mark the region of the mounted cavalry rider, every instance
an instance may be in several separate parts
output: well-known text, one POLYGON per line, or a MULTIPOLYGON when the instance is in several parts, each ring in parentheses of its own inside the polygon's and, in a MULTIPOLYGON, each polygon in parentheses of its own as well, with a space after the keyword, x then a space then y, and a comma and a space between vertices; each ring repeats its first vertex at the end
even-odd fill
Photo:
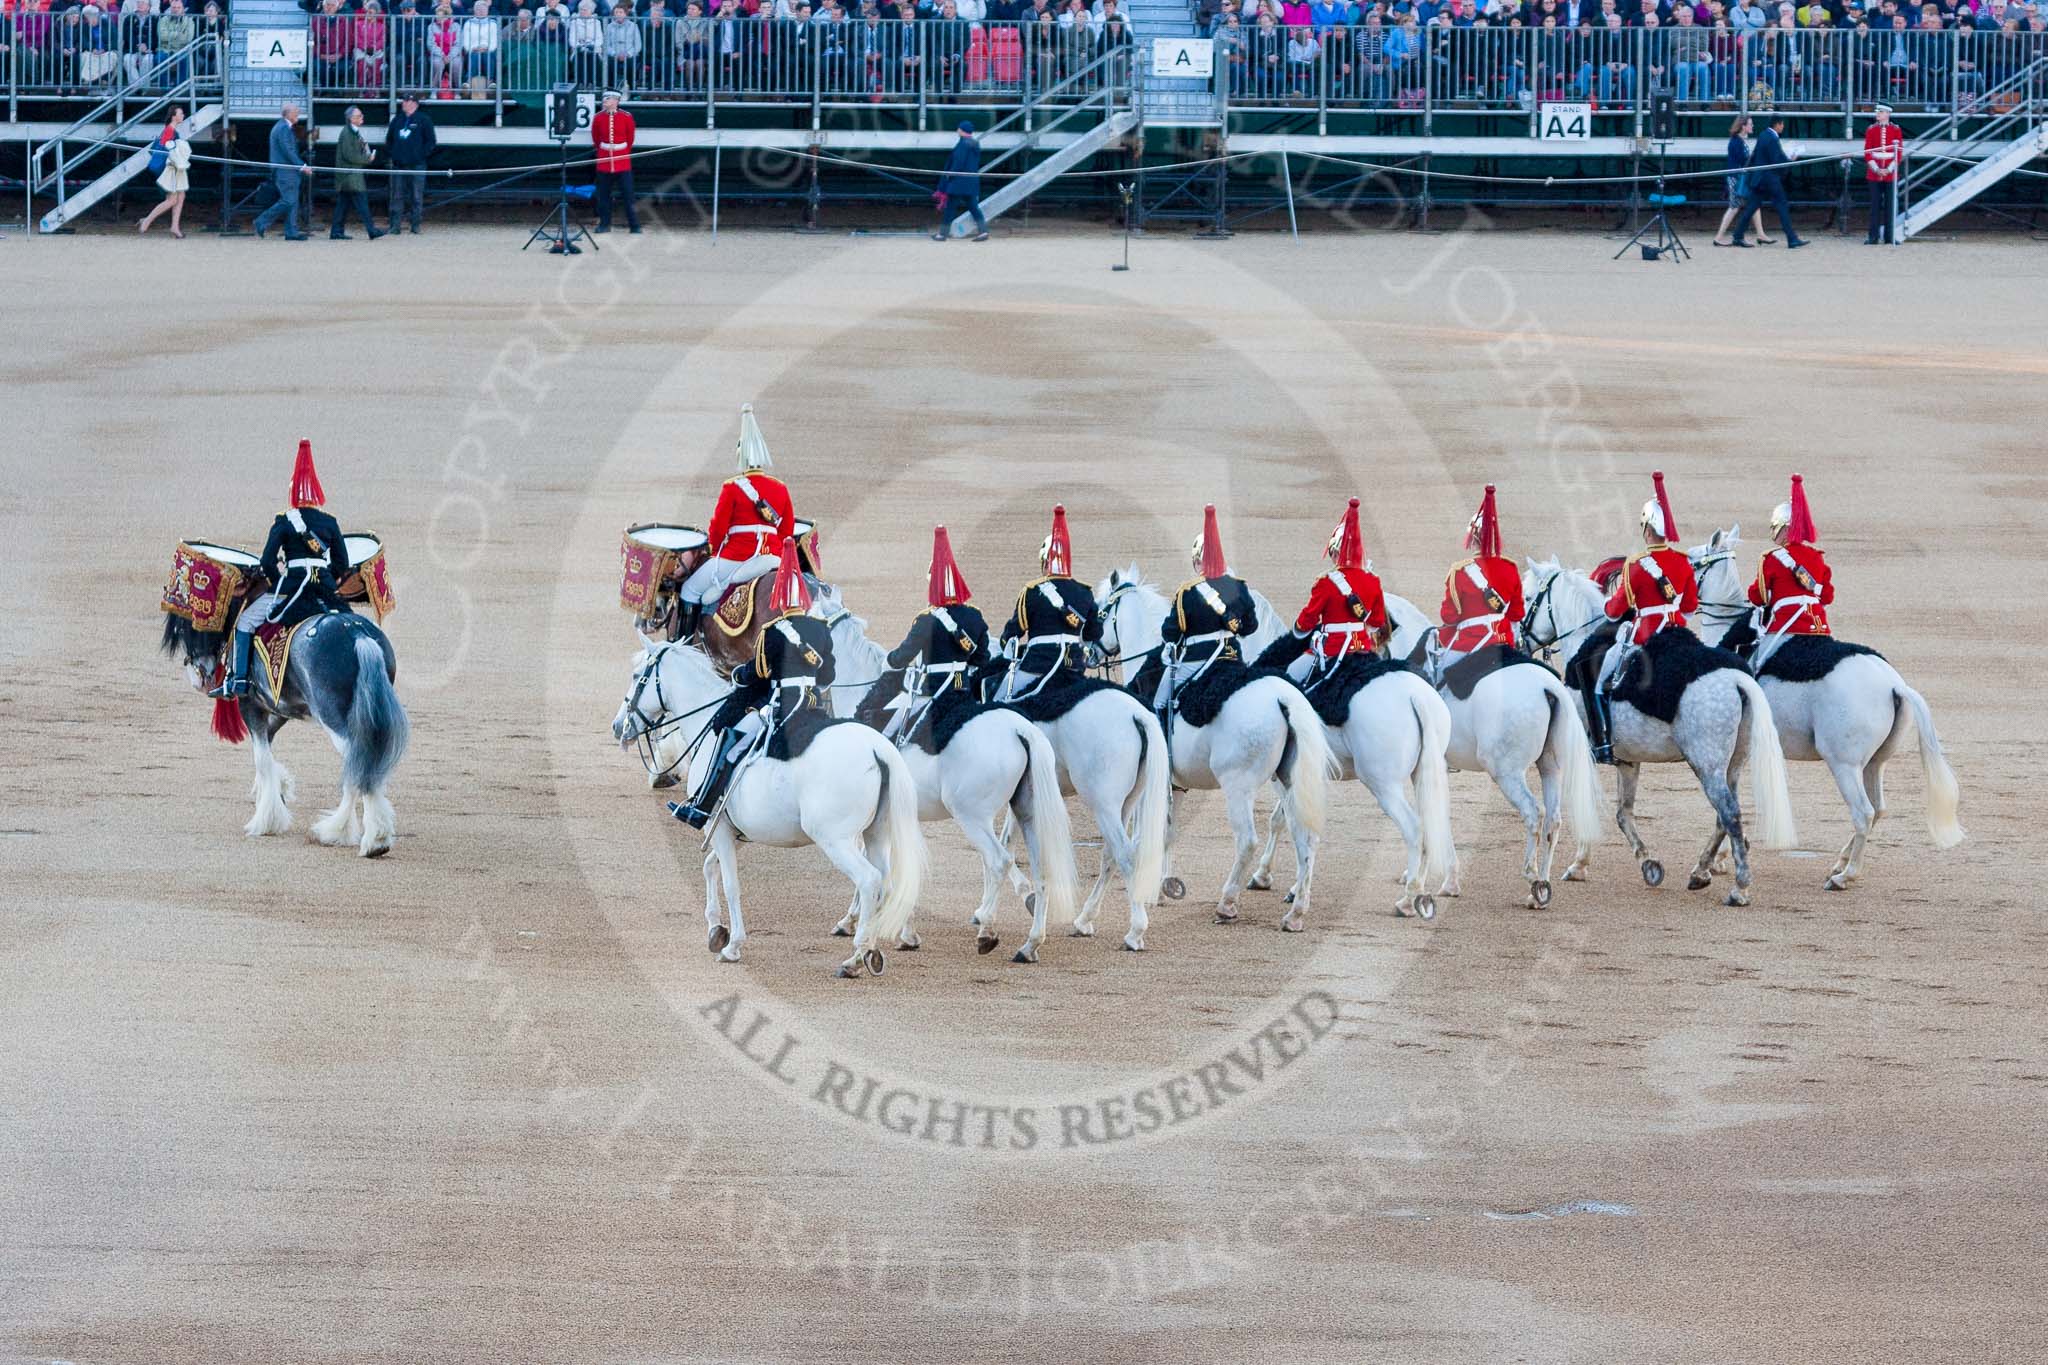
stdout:
POLYGON ((715 608, 727 589, 735 583, 750 582, 774 571, 795 523, 791 494, 782 481, 764 472, 773 464, 750 404, 742 406, 738 447, 738 474, 722 484, 706 534, 713 553, 684 582, 679 595, 684 615, 679 638, 689 638, 707 608, 715 608))
POLYGON ((1525 610, 1520 574, 1512 560, 1503 556, 1494 485, 1487 484, 1478 510, 1469 523, 1463 546, 1475 553, 1453 565, 1448 573, 1433 650, 1433 674, 1439 679, 1452 664, 1487 645, 1512 647, 1525 610))
POLYGON ((336 587, 352 568, 343 534, 336 520, 322 509, 325 497, 312 461, 309 440, 300 440, 291 481, 290 508, 275 518, 259 562, 274 586, 244 607, 236 623, 230 669, 221 683, 208 694, 218 699, 243 697, 250 689, 248 675, 254 631, 273 620, 288 628, 325 611, 347 611, 336 587))
POLYGON ((1162 662, 1164 669, 1154 700, 1155 710, 1169 709, 1174 695, 1218 662, 1236 663, 1242 659, 1241 639, 1258 631, 1257 607, 1244 581, 1229 574, 1221 543, 1214 505, 1206 505, 1203 531, 1192 548, 1191 562, 1200 576, 1182 585, 1173 595, 1172 608, 1162 624, 1162 662))
POLYGON ((812 600, 799 568, 795 540, 785 539, 769 602, 770 618, 763 627, 753 658, 737 667, 732 675, 733 690, 706 726, 719 734, 719 748, 700 788, 687 805, 669 804, 676 819, 702 829, 717 810, 741 756, 757 738, 785 727, 803 711, 823 708, 823 698, 834 677, 830 631, 821 619, 808 615, 812 600))
POLYGON ((1751 662, 1760 667, 1789 635, 1830 635, 1826 609, 1834 599, 1831 571, 1821 550, 1812 543, 1818 536, 1809 508, 1801 475, 1793 474, 1789 502, 1779 504, 1770 518, 1776 548, 1764 555, 1748 592, 1748 600, 1763 611, 1759 641, 1751 662))
POLYGON ((928 583, 928 608, 914 619, 902 643, 887 655, 889 668, 906 671, 904 699, 921 699, 898 709, 883 731, 893 740, 911 731, 936 699, 957 694, 978 698, 974 677, 989 658, 988 630, 981 612, 970 604, 971 591, 959 572, 944 525, 935 527, 928 583))
POLYGON ((1624 623, 1619 638, 1607 654, 1588 706, 1589 734, 1597 761, 1611 763, 1610 696, 1628 658, 1661 631, 1686 628, 1688 616, 1699 608, 1698 588, 1687 554, 1673 545, 1678 533, 1660 470, 1653 473, 1654 497, 1643 506, 1641 522, 1645 547, 1629 557, 1621 571, 1619 584, 1604 605, 1605 616, 1624 623))
POLYGON ((1005 625, 1001 640, 1012 667, 997 691, 999 700, 1027 698, 1052 685, 1078 680, 1091 659, 1098 657, 1102 627, 1097 603, 1090 588, 1073 577, 1073 558, 1064 506, 1055 505, 1051 530, 1038 552, 1042 575, 1020 590, 1012 617, 1005 625))
POLYGON ((1333 563, 1332 570, 1317 579, 1288 639, 1303 651, 1285 669, 1298 684, 1330 676, 1347 658, 1378 655, 1383 651, 1389 630, 1381 581, 1366 565, 1359 522, 1359 499, 1353 497, 1326 547, 1326 555, 1333 563))

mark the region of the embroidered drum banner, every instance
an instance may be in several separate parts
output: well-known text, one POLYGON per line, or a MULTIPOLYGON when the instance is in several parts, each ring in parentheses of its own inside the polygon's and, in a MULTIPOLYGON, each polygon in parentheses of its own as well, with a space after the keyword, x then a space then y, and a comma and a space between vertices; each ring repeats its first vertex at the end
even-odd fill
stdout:
POLYGON ((653 614, 665 583, 679 575, 683 554, 703 548, 707 542, 705 533, 695 528, 670 524, 650 523, 630 526, 624 534, 621 547, 622 570, 620 605, 640 619, 653 614))
POLYGON ((160 609, 188 620, 196 631, 218 632, 226 629, 231 608, 257 576, 258 557, 245 551, 201 541, 187 541, 176 546, 172 568, 160 604, 160 609))
POLYGON ((347 602, 367 602, 380 622, 395 606, 395 597, 391 588, 381 538, 373 533, 349 533, 344 538, 351 567, 349 574, 337 585, 339 594, 347 602))

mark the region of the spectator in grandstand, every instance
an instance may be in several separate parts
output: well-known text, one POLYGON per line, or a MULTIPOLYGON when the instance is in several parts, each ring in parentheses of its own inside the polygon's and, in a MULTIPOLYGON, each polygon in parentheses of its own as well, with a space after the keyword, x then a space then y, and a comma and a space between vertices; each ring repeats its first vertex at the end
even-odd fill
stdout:
POLYGON ((644 44, 639 77, 632 83, 637 87, 652 91, 669 91, 673 89, 677 67, 676 26, 675 16, 669 12, 666 0, 651 0, 644 22, 644 44))
POLYGON ((419 14, 420 0, 397 0, 391 18, 387 55, 392 85, 400 89, 415 88, 426 83, 428 76, 425 39, 427 21, 419 14))
POLYGON ((428 86, 430 96, 446 99, 453 98, 455 86, 461 82, 463 58, 460 27, 453 18, 452 8, 444 4, 437 7, 425 35, 428 70, 428 86))
POLYGON ((189 73, 190 57, 182 54, 199 32, 197 21, 188 11, 184 0, 168 0, 162 15, 157 21, 156 46, 159 57, 159 80, 166 85, 174 85, 184 80, 189 73))
POLYGON ((155 0, 122 0, 118 21, 118 34, 122 79, 125 84, 135 84, 147 80, 154 68, 156 56, 156 25, 155 0))
POLYGON ((687 0, 683 17, 676 21, 677 69, 683 91, 687 94, 706 90, 711 39, 711 23, 704 15, 704 7, 700 0, 687 0))
POLYGON ((352 210, 365 228, 370 241, 385 235, 375 225, 368 206, 364 170, 374 163, 375 153, 362 134, 363 114, 359 106, 351 106, 345 111, 344 123, 337 140, 334 179, 334 199, 329 236, 331 240, 348 239, 346 228, 348 213, 352 210))
POLYGON ((1779 168, 1789 162, 1781 141, 1785 118, 1781 112, 1770 115, 1770 124, 1759 134, 1750 158, 1749 177, 1744 207, 1733 228, 1733 244, 1739 247, 1746 246, 1744 235, 1750 220, 1767 200, 1778 217, 1788 249, 1797 249, 1807 244, 1807 240, 1799 237, 1789 219, 1789 204, 1779 168))
POLYGON ((285 219, 285 239, 289 241, 305 241, 299 222, 299 205, 301 182, 313 172, 299 152, 296 131, 300 110, 297 102, 287 102, 281 106, 280 119, 272 126, 268 141, 268 168, 277 197, 275 202, 256 218, 253 227, 256 236, 262 239, 268 226, 280 217, 285 219))
POLYGON ((1349 31, 1350 42, 1348 54, 1339 61, 1339 83, 1345 97, 1360 100, 1369 105, 1380 106, 1389 103, 1391 67, 1387 52, 1387 32, 1380 9, 1376 5, 1365 13, 1363 23, 1349 31))
POLYGON ((944 0, 937 19, 930 23, 926 37, 931 58, 930 69, 935 91, 956 95, 962 87, 971 39, 968 25, 960 19, 954 0, 944 0))
POLYGON ((386 19, 379 0, 366 0, 363 11, 356 19, 353 26, 352 55, 355 65, 355 78, 364 98, 376 98, 383 90, 386 66, 387 30, 386 19))
POLYGON ((1620 14, 1608 14, 1605 28, 1599 34, 1602 41, 1600 51, 1602 59, 1597 73, 1599 102, 1604 105, 1630 102, 1634 98, 1637 76, 1634 66, 1628 59, 1629 46, 1620 14))
POLYGON ((431 119, 422 108, 417 92, 407 91, 401 99, 398 113, 387 126, 385 145, 389 170, 388 222, 390 233, 398 233, 402 220, 409 220, 411 233, 420 234, 423 215, 423 189, 426 167, 437 146, 436 131, 431 119))
POLYGON ((467 82, 472 98, 482 98, 497 79, 497 67, 500 42, 499 22, 491 13, 490 0, 474 0, 470 15, 461 25, 462 78, 467 82))
POLYGON ((1322 49, 1309 26, 1298 26, 1289 31, 1286 47, 1286 81, 1290 96, 1297 99, 1313 98, 1316 88, 1316 63, 1322 49))
POLYGON ((604 37, 604 26, 597 14, 595 0, 578 0, 576 12, 567 25, 568 68, 570 81, 583 88, 594 88, 602 84, 604 37))
MULTIPOLYGON (((163 167, 156 180, 165 196, 138 224, 138 233, 146 233, 160 215, 169 210, 171 214, 171 237, 182 239, 181 221, 182 209, 189 184, 190 144, 183 134, 184 108, 173 105, 168 120, 153 146, 162 149, 163 167)), ((0 23, 9 16, 0 15, 0 23)))
POLYGON ((1697 25, 1690 4, 1680 4, 1673 12, 1674 24, 1667 37, 1669 59, 1672 67, 1675 97, 1680 103, 1707 102, 1712 99, 1711 54, 1708 32, 1697 25))
POLYGON ((976 226, 975 242, 986 242, 989 238, 986 218, 979 202, 980 170, 980 152, 975 125, 969 121, 962 121, 958 129, 959 137, 949 155, 945 170, 935 190, 939 203, 939 222, 933 240, 946 241, 950 224, 963 213, 972 216, 976 226))
POLYGON ((314 84, 317 92, 336 91, 349 86, 354 30, 353 17, 340 12, 340 0, 322 0, 319 11, 313 15, 309 25, 314 64, 314 84))
POLYGON ((624 92, 632 87, 645 46, 639 27, 632 17, 629 6, 623 2, 612 6, 609 20, 604 27, 604 47, 606 83, 609 88, 624 92))

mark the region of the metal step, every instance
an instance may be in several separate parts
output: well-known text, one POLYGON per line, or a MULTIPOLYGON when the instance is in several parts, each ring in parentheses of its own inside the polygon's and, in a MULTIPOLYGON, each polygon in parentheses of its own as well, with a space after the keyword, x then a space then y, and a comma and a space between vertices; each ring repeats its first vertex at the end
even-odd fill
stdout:
POLYGON ((283 29, 310 30, 310 15, 293 0, 237 0, 231 10, 229 64, 229 113, 236 118, 275 118, 282 103, 293 100, 310 113, 309 72, 252 67, 248 66, 249 32, 253 29, 283 29))
POLYGON ((1993 154, 1971 165, 1927 196, 1912 203, 1899 217, 1895 225, 1894 241, 1903 243, 2039 157, 2048 155, 2048 124, 2041 124, 2023 131, 1993 154))
MULTIPOLYGON (((46 234, 56 232, 89 210, 147 168, 151 148, 145 146, 117 161, 115 165, 80 190, 67 194, 63 202, 46 213, 38 222, 39 231, 46 234)), ((222 105, 215 103, 194 109, 183 127, 188 139, 219 122, 223 115, 222 105)), ((125 142, 140 132, 131 121, 108 134, 108 140, 125 142)), ((154 133, 161 127, 162 119, 152 116, 147 121, 147 133, 154 133)))
MULTIPOLYGON (((1097 154, 1110 143, 1134 130, 1140 122, 1137 112, 1125 110, 1113 114, 983 200, 981 205, 986 218, 992 220, 1019 204, 1055 178, 1097 154)), ((962 237, 972 230, 972 218, 962 215, 952 220, 949 230, 953 237, 962 237)))

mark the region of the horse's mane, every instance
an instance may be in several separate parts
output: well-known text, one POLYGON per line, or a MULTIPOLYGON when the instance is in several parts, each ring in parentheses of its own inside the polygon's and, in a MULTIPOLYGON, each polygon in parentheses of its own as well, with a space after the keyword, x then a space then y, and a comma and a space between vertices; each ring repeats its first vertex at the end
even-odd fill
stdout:
POLYGON ((196 630, 188 619, 172 613, 164 612, 159 647, 162 653, 180 661, 209 666, 217 656, 225 636, 225 632, 208 632, 196 630))
POLYGON ((1137 562, 1133 560, 1121 569, 1115 569, 1095 588, 1097 599, 1105 598, 1115 588, 1126 586, 1132 587, 1140 592, 1163 597, 1161 590, 1150 580, 1146 578, 1137 562))

